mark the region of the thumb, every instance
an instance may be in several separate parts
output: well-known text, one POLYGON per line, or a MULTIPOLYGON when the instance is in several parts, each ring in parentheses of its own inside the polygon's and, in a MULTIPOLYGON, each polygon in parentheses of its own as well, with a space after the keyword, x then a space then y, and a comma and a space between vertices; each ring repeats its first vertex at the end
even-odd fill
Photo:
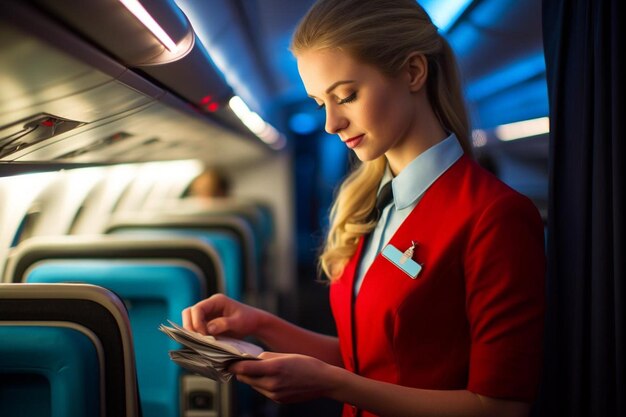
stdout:
POLYGON ((285 354, 273 352, 265 351, 258 355, 259 360, 260 359, 272 359, 285 356, 285 354))

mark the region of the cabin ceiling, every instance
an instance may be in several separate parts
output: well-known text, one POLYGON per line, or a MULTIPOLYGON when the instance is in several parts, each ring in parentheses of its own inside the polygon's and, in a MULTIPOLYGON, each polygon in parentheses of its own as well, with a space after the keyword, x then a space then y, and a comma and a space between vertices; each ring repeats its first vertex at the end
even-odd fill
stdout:
MULTIPOLYGON (((467 2, 467 8, 444 34, 449 40, 458 56, 476 127, 487 128, 503 123, 547 115, 547 93, 545 87, 545 67, 543 59, 541 20, 541 0, 476 0, 467 2)), ((178 0, 178 5, 186 13, 198 35, 223 62, 232 81, 231 86, 260 114, 279 125, 293 115, 289 112, 309 111, 315 107, 307 97, 298 75, 295 61, 288 49, 291 35, 298 21, 314 0, 220 0, 208 2, 204 0, 178 0)), ((461 1, 449 0, 424 0, 420 3, 433 15, 461 1)))
MULTIPOLYGON (((9 0, 2 11, 2 64, 5 86, 14 78, 31 89, 38 87, 40 91, 25 91, 32 97, 53 94, 38 61, 22 62, 19 47, 35 46, 29 57, 53 54, 45 45, 49 41, 59 54, 43 62, 64 75, 63 60, 75 61, 72 79, 64 79, 66 89, 78 91, 87 83, 94 89, 75 119, 90 124, 77 127, 74 132, 92 130, 100 124, 110 126, 97 133, 81 154, 80 146, 61 146, 57 141, 21 151, 8 160, 53 159, 68 155, 86 162, 111 161, 183 158, 208 152, 214 156, 227 151, 224 140, 245 140, 243 155, 253 158, 270 149, 252 136, 235 117, 227 104, 233 94, 239 95, 252 109, 277 128, 290 140, 297 137, 303 115, 308 117, 310 129, 323 131, 323 116, 306 94, 298 75, 295 60, 288 50, 291 33, 314 0, 141 0, 143 4, 176 40, 193 39, 185 55, 170 59, 159 44, 114 0, 36 0, 29 2, 9 0), (135 142, 153 151, 127 150, 121 145, 98 150, 97 141, 113 141, 115 119, 121 133, 130 130, 133 122, 146 131, 126 144, 135 142), (157 132, 167 132, 167 118, 171 117, 172 135, 153 141, 150 126, 161 126, 157 132), (126 113, 139 115, 125 121, 109 117, 126 113), (189 128, 175 131, 185 117, 190 118, 189 128), (114 100, 123 93, 129 99, 120 104, 114 100), (34 12, 39 13, 43 23, 31 19, 34 12), (185 136, 193 139, 184 145, 185 136)), ((548 108, 541 31, 541 0, 473 0, 444 33, 457 53, 475 128, 490 129, 498 125, 548 115, 548 108)), ((0 129, 40 112, 46 113, 45 100, 16 107, 12 90, 4 88, 0 95, 0 129)), ((420 3, 433 15, 452 6, 453 0, 424 0, 420 3)), ((30 99, 24 94, 19 100, 30 99)))

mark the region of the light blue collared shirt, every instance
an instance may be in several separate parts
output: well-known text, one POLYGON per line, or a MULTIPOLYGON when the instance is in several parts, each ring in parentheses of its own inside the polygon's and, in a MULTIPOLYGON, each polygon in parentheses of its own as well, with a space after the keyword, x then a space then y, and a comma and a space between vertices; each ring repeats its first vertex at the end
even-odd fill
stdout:
MULTIPOLYGON (((393 202, 384 208, 379 221, 368 240, 367 245, 363 250, 363 254, 359 265, 357 279, 355 283, 355 295, 357 294, 362 284, 365 275, 377 255, 388 242, 416 206, 427 189, 462 156, 463 151, 454 133, 444 140, 428 149, 413 160, 394 178, 388 166, 379 186, 379 191, 390 179, 392 182, 393 202)), ((402 250, 407 248, 397 248, 402 250)))

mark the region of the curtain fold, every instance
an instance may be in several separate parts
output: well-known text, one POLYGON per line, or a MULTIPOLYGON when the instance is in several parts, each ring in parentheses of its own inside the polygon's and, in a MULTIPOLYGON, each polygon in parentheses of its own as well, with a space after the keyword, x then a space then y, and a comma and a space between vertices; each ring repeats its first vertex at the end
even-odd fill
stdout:
POLYGON ((624 44, 620 41, 626 34, 622 0, 543 0, 543 31, 550 109, 550 193, 548 225, 548 267, 545 357, 543 386, 533 414, 541 416, 594 417, 626 416, 626 344, 626 292, 624 281, 626 275, 625 224, 625 147, 624 124, 626 120, 624 93, 624 44))

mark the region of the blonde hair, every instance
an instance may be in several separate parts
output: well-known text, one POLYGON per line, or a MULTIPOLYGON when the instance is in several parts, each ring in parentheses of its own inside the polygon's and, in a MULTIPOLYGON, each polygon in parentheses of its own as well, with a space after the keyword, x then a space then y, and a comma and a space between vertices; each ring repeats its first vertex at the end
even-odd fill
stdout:
MULTIPOLYGON (((440 34, 423 8, 413 0, 318 0, 300 22, 293 36, 290 48, 294 55, 312 49, 339 49, 360 62, 372 65, 389 77, 394 77, 400 72, 410 53, 417 52, 425 55, 428 61, 428 70, 427 90, 430 103, 441 124, 447 131, 455 133, 466 154, 471 155, 470 128, 455 57, 448 43, 440 34)), ((375 204, 377 190, 385 170, 386 160, 384 156, 372 161, 362 163, 343 181, 331 210, 331 222, 326 241, 319 259, 319 266, 331 281, 338 279, 350 258, 354 255, 360 237, 370 232, 377 222, 368 217, 375 204)))

